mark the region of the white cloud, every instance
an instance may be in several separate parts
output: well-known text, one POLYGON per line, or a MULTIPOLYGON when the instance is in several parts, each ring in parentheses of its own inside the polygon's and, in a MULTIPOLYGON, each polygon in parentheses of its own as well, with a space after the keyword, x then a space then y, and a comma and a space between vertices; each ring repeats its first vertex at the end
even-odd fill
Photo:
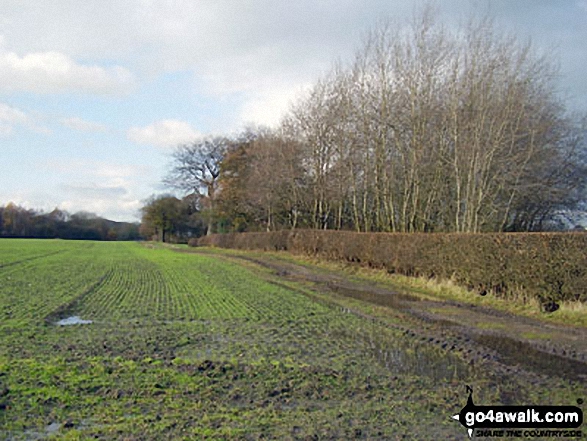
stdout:
POLYGON ((22 110, 11 106, 4 103, 0 103, 0 136, 9 136, 17 126, 25 127, 38 133, 49 134, 52 132, 47 128, 38 124, 34 117, 22 110))
POLYGON ((191 127, 189 123, 177 120, 160 120, 148 126, 142 127, 132 127, 127 132, 127 138, 133 142, 140 144, 144 144, 151 145, 162 148, 171 148, 192 141, 201 136, 201 134, 191 127))
POLYGON ((109 129, 105 125, 98 123, 84 120, 78 117, 72 117, 70 118, 62 118, 60 121, 63 125, 71 129, 80 131, 85 132, 105 132, 109 129))
MULTIPOLYGON (((25 202, 27 206, 48 211, 58 207, 71 213, 82 211, 87 211, 112 220, 127 221, 136 221, 139 217, 139 211, 146 196, 144 184, 158 178, 156 171, 146 166, 80 158, 54 159, 37 163, 37 168, 41 175, 51 172, 51 181, 58 183, 51 187, 50 194, 24 193, 5 195, 4 200, 13 200, 18 203, 25 202)), ((0 190, 0 204, 2 194, 0 190)))
MULTIPOLYGON (((259 123, 270 126, 274 126, 278 124, 289 108, 292 103, 295 103, 297 97, 301 95, 305 88, 301 84, 297 88, 293 85, 284 84, 282 85, 272 85, 263 89, 259 89, 254 95, 247 99, 241 108, 239 119, 240 124, 245 126, 250 123, 259 123)), ((306 89, 310 86, 309 82, 305 87, 306 89)))
POLYGON ((123 186, 117 185, 101 185, 94 183, 82 183, 80 184, 65 184, 60 187, 67 193, 70 193, 85 199, 102 199, 107 200, 124 196, 128 193, 127 189, 123 186))
MULTIPOLYGON (((362 32, 387 9, 396 13, 405 8, 386 0, 370 0, 366 3, 347 0, 280 2, 269 0, 244 1, 224 0, 172 0, 161 2, 146 0, 131 0, 123 2, 112 0, 91 0, 81 3, 71 0, 55 2, 40 2, 32 0, 7 1, 0 11, 7 19, 2 31, 10 44, 11 49, 20 54, 66 54, 74 59, 110 59, 121 65, 128 66, 142 78, 153 79, 170 72, 192 72, 197 86, 193 92, 226 102, 230 100, 235 111, 234 97, 241 103, 246 96, 245 106, 258 108, 259 95, 276 97, 288 84, 287 96, 309 80, 313 80, 330 65, 333 58, 348 55, 362 32), (22 29, 17 23, 42 23, 42 27, 22 29), (280 83, 279 89, 270 90, 276 82, 280 83)), ((263 123, 276 120, 277 111, 256 112, 263 123)))
POLYGON ((72 188, 69 192, 66 190, 63 196, 57 196, 53 193, 39 192, 23 192, 7 194, 0 192, 0 206, 12 202, 19 206, 38 211, 51 212, 55 207, 73 213, 83 211, 97 214, 97 215, 111 220, 122 221, 135 222, 139 220, 139 211, 143 204, 141 200, 130 194, 123 197, 112 198, 107 195, 108 189, 104 191, 104 195, 89 194, 86 192, 80 192, 76 193, 82 186, 78 189, 72 188))
MULTIPOLYGON (((142 205, 141 198, 137 196, 136 185, 135 181, 120 176, 116 177, 113 173, 109 178, 96 181, 89 181, 85 180, 59 185, 60 200, 58 204, 59 207, 70 212, 87 211, 112 220, 120 220, 133 221, 138 218, 138 212, 142 205)), ((92 180, 92 176, 98 176, 104 172, 98 169, 87 177, 92 180)))
POLYGON ((0 103, 0 135, 7 135, 11 134, 14 126, 19 125, 27 124, 29 120, 27 116, 24 112, 20 110, 2 103, 0 103))
MULTIPOLYGON (((73 59, 115 60, 120 65, 129 66, 141 76, 156 78, 165 72, 190 71, 194 73, 200 94, 215 93, 224 97, 232 93, 246 94, 247 100, 244 106, 255 107, 256 95, 277 94, 283 87, 269 91, 265 85, 280 80, 294 90, 309 80, 315 80, 330 64, 333 59, 350 57, 365 31, 381 18, 390 17, 402 22, 404 18, 410 18, 415 6, 411 0, 300 0, 293 2, 266 0, 169 0, 165 1, 139 0, 87 0, 83 2, 68 0, 41 2, 37 0, 4 0, 0 6, 0 27, 15 52, 28 55, 66 54, 73 59)), ((526 23, 539 32, 540 38, 547 40, 550 28, 562 24, 571 29, 584 41, 586 28, 576 21, 570 24, 566 18, 575 18, 577 7, 585 9, 585 0, 569 2, 496 1, 493 10, 501 21, 505 18, 516 26, 526 23), (553 12, 560 11, 562 19, 552 20, 553 12), (539 15, 531 16, 532 11, 538 11, 539 15)), ((474 12, 477 3, 460 0, 444 0, 437 5, 445 15, 455 21, 469 10, 474 12)), ((263 112, 264 122, 275 118, 263 112)), ((578 42, 575 46, 579 52, 584 46, 578 42)), ((101 68, 111 74, 111 69, 101 68)))
POLYGON ((24 91, 44 94, 49 93, 75 92, 102 95, 123 95, 129 93, 134 87, 134 78, 130 71, 120 66, 115 66, 106 68, 95 65, 86 65, 78 63, 65 54, 54 51, 29 53, 21 57, 17 54, 4 49, 3 39, 0 39, 0 92, 13 92, 24 91))
POLYGON ((54 159, 38 163, 38 167, 42 170, 48 170, 68 175, 87 177, 92 179, 101 180, 107 179, 110 184, 114 180, 132 178, 139 179, 145 175, 152 172, 149 168, 141 165, 113 163, 114 162, 75 158, 69 159, 54 159))
POLYGON ((143 203, 138 199, 129 198, 124 200, 117 198, 114 202, 112 198, 100 197, 95 197, 77 196, 60 201, 58 205, 61 209, 65 210, 71 213, 82 211, 95 213, 99 216, 112 220, 134 222, 138 220, 138 213, 143 203))
POLYGON ((139 178, 149 172, 148 168, 146 167, 129 164, 116 164, 105 162, 94 162, 92 166, 93 172, 97 177, 106 179, 117 180, 135 177, 135 178, 139 178))

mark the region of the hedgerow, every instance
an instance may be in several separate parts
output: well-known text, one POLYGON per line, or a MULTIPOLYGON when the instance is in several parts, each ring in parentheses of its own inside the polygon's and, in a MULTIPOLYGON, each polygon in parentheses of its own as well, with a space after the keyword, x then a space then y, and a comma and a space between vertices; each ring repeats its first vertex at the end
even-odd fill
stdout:
POLYGON ((281 250, 310 255, 318 255, 329 259, 360 263, 372 267, 385 269, 390 273, 453 280, 458 284, 483 294, 491 292, 498 296, 508 298, 519 292, 535 297, 542 303, 565 300, 587 301, 587 233, 540 233, 442 234, 362 233, 338 231, 295 230, 263 233, 236 233, 206 236, 198 240, 198 245, 240 249, 281 250))

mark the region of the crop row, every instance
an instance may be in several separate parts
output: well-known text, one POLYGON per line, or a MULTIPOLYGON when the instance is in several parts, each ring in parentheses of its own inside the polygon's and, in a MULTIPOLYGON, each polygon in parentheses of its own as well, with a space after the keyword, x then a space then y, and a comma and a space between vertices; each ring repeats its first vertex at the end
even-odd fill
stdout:
POLYGON ((47 317, 56 318, 62 315, 76 315, 105 324, 135 319, 140 319, 187 324, 191 320, 207 320, 211 327, 210 348, 229 353, 245 353, 267 356, 268 347, 297 359, 309 357, 308 362, 319 353, 332 360, 338 354, 351 353, 363 347, 368 351, 371 344, 366 338, 358 347, 354 336, 360 336, 364 325, 340 311, 323 305, 285 286, 272 284, 246 268, 211 256, 178 253, 163 249, 149 249, 133 243, 96 243, 89 247, 75 248, 75 252, 58 254, 30 262, 19 271, 11 271, 9 283, 0 287, 0 310, 5 318, 40 322, 47 317), (307 354, 306 341, 313 341, 314 354, 307 354), (214 339, 216 325, 222 329, 214 339), (227 319, 233 324, 226 328, 227 319))
MULTIPOLYGON (((0 268, 0 318, 3 324, 8 324, 15 321, 41 322, 54 311, 65 306, 89 290, 103 275, 107 268, 100 259, 96 260, 97 256, 107 255, 107 250, 102 247, 76 243, 73 247, 66 249, 62 246, 58 246, 46 255, 33 259, 29 259, 18 264, 0 268)), ((3 241, 0 245, 1 249, 6 246, 3 241)), ((43 251, 51 251, 48 245, 43 251)), ((48 244, 61 244, 57 242, 48 242, 48 244)), ((12 248, 17 258, 18 253, 12 248)), ((31 250, 28 256, 33 255, 31 250)))
POLYGON ((310 311, 318 313, 322 306, 308 303, 292 295, 289 290, 267 283, 241 267, 207 257, 182 254, 167 250, 153 250, 134 244, 119 244, 109 255, 110 261, 104 264, 109 273, 93 291, 86 296, 75 311, 86 318, 105 320, 147 318, 170 321, 200 319, 231 319, 244 318, 256 320, 282 320, 303 317, 310 311))
POLYGON ((144 256, 150 251, 134 244, 121 244, 111 256, 110 273, 96 289, 86 297, 80 306, 79 312, 91 318, 97 318, 101 320, 128 319, 146 317, 161 320, 177 320, 199 318, 230 316, 231 312, 229 308, 224 307, 221 296, 214 292, 214 287, 207 287, 186 279, 185 275, 165 265, 166 251, 157 249, 158 259, 149 259, 144 256))
MULTIPOLYGON (((188 292, 193 299, 198 299, 200 305, 206 304, 210 312, 204 316, 208 318, 221 317, 233 318, 246 317, 250 319, 265 320, 270 319, 275 320, 287 318, 293 319, 305 316, 310 312, 317 313, 323 309, 318 305, 308 305, 307 301, 296 296, 292 296, 290 290, 268 283, 241 266, 205 256, 189 255, 169 252, 165 259, 161 260, 161 265, 170 280, 181 286, 181 292, 188 292)), ((154 258, 163 257, 154 254, 154 258)), ((208 309, 200 307, 202 312, 208 309)))
POLYGON ((56 254, 90 246, 92 244, 79 242, 70 244, 65 242, 22 239, 0 239, 0 268, 11 266, 50 256, 56 254))
POLYGON ((302 294, 292 292, 288 287, 272 284, 242 266, 209 256, 178 253, 163 249, 150 249, 134 243, 92 243, 47 241, 29 245, 49 252, 52 244, 63 251, 17 265, 0 269, 0 317, 4 324, 17 321, 42 323, 46 319, 54 320, 70 315, 78 315, 85 319, 103 322, 111 322, 141 318, 168 321, 234 319, 258 322, 260 334, 267 333, 261 340, 270 342, 288 322, 296 321, 300 324, 291 335, 293 346, 297 338, 308 338, 317 333, 324 332, 324 324, 333 319, 329 308, 308 299, 302 294))

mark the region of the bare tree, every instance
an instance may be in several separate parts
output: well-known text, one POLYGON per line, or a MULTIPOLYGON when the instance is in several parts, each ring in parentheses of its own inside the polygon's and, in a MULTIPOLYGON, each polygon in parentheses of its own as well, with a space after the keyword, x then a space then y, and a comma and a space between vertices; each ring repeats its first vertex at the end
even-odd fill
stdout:
POLYGON ((471 232, 538 228, 558 212, 578 204, 579 188, 584 188, 587 176, 581 155, 586 149, 575 119, 568 117, 558 97, 555 84, 556 68, 550 59, 537 53, 529 43, 520 43, 516 37, 498 32, 491 19, 472 20, 467 27, 451 33, 436 22, 434 10, 427 7, 408 30, 385 23, 370 33, 350 66, 338 65, 315 85, 306 97, 295 105, 287 121, 304 151, 305 177, 310 184, 311 204, 309 217, 314 228, 343 228, 345 217, 357 231, 448 231, 471 232))
POLYGON ((187 194, 195 194, 199 196, 208 217, 207 234, 212 234, 216 218, 215 209, 215 203, 220 173, 220 165, 231 142, 227 137, 211 137, 198 140, 190 144, 178 146, 172 155, 171 169, 164 181, 170 187, 183 191, 187 194))
MULTIPOLYGON (((566 111, 556 92, 556 67, 549 57, 538 54, 529 43, 522 43, 514 36, 499 32, 491 19, 472 20, 465 28, 449 31, 437 22, 434 9, 427 7, 407 29, 384 22, 369 34, 350 65, 339 63, 294 104, 278 130, 239 142, 247 147, 227 161, 234 174, 223 183, 226 200, 259 228, 307 227, 402 232, 429 231, 481 232, 542 229, 563 213, 585 202, 584 190, 587 185, 585 130, 566 111)), ((215 157, 202 142, 176 151, 174 171, 168 181, 182 189, 203 193, 213 208, 224 149, 215 157)))

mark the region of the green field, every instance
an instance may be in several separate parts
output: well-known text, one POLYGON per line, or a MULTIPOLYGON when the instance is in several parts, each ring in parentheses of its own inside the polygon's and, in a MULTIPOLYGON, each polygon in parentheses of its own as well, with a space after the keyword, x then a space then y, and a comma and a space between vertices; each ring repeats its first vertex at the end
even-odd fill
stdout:
POLYGON ((521 396, 545 403, 565 402, 569 395, 562 385, 553 384, 552 390, 537 387, 530 392, 518 379, 481 374, 455 356, 413 341, 406 341, 396 327, 357 314, 304 285, 277 282, 268 270, 237 263, 212 252, 195 254, 147 244, 16 240, 1 240, 0 251, 0 439, 430 439, 465 439, 465 430, 449 418, 465 405, 464 384, 476 384, 478 401, 503 402, 502 390, 517 390, 521 396), (93 322, 85 325, 57 326, 56 321, 73 315, 93 322))

